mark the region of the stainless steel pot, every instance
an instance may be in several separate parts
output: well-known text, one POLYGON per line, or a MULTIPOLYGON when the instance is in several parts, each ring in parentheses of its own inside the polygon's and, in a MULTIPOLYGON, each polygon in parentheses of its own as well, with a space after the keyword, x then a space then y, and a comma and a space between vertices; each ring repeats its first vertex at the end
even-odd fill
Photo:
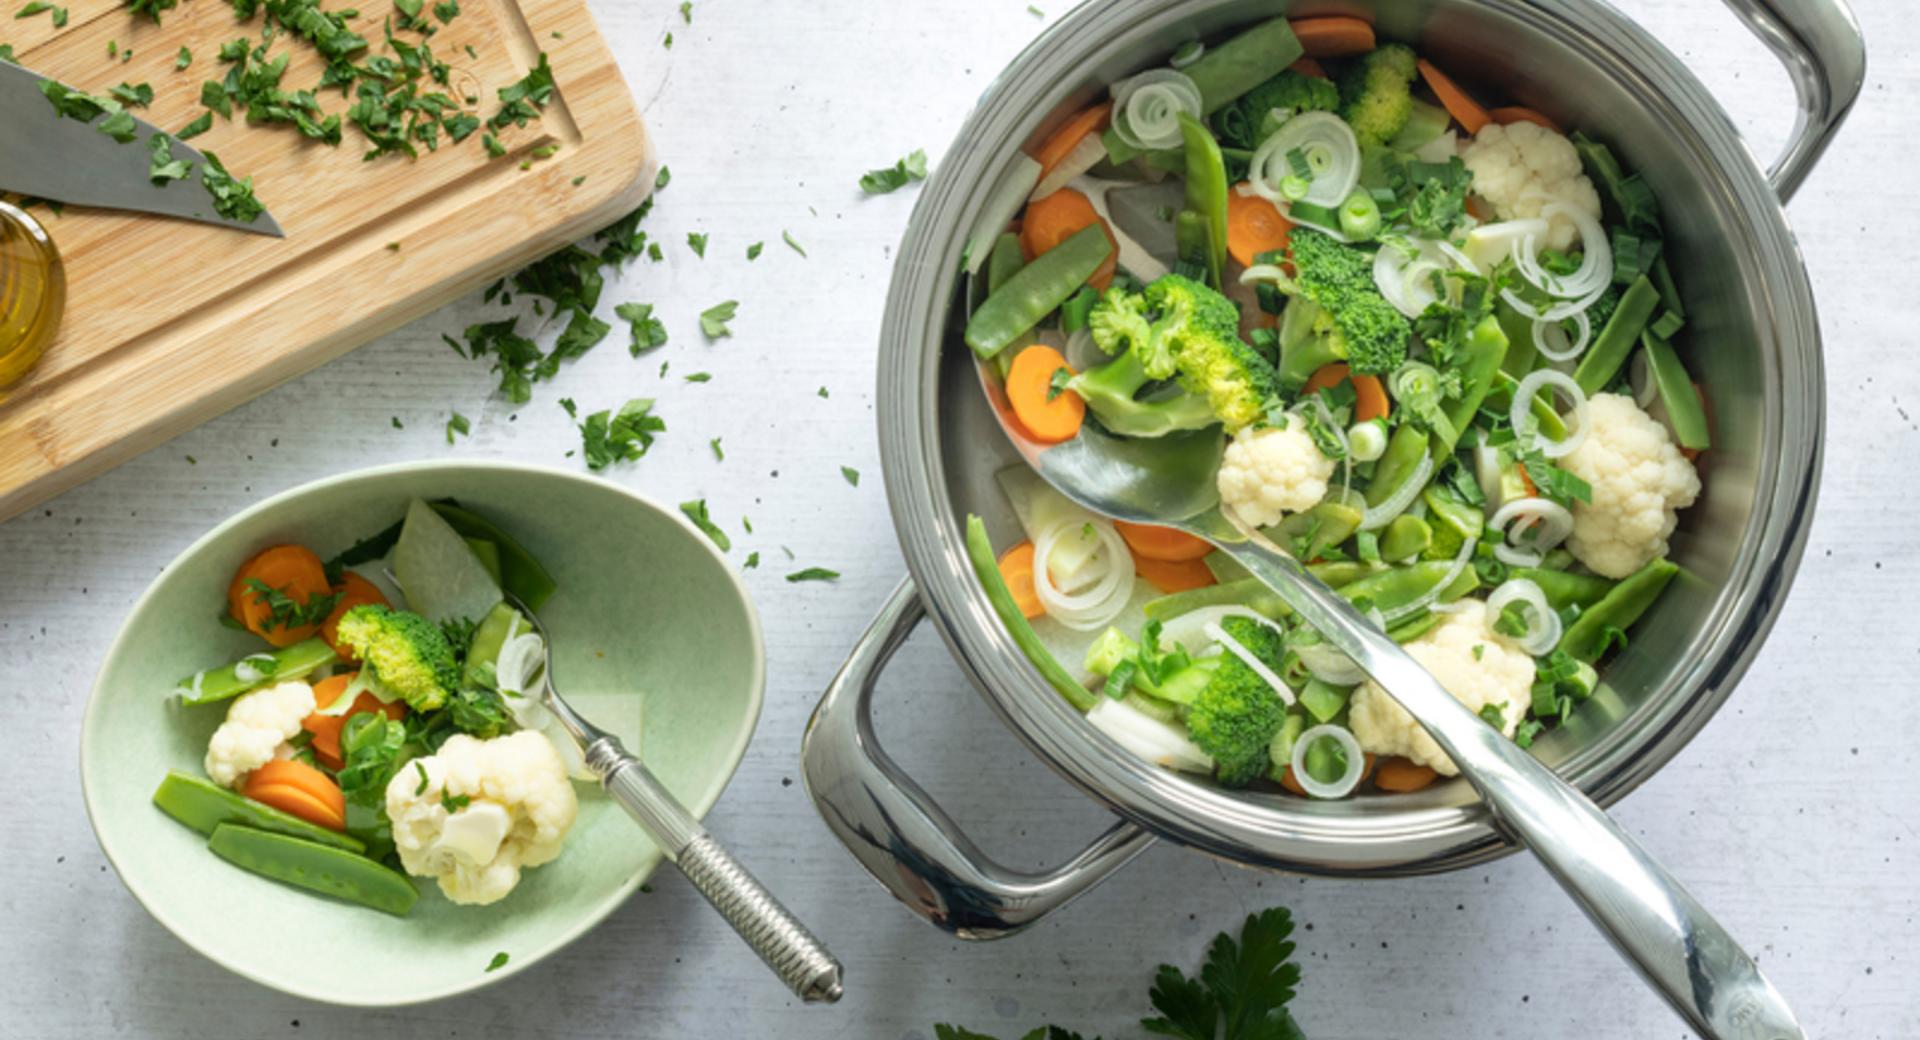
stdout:
POLYGON ((1705 491, 1673 539, 1673 556, 1686 568, 1580 715, 1535 743, 1536 754, 1603 806, 1617 801, 1670 759, 1723 703, 1773 623, 1804 548, 1820 468, 1824 394, 1818 325, 1807 276, 1782 209, 1848 112, 1864 78, 1864 45, 1844 0, 1726 0, 1789 68, 1802 109, 1788 149, 1764 175, 1719 106, 1673 54, 1611 8, 1591 0, 1378 0, 1372 3, 1278 5, 1247 0, 1095 0, 1063 18, 1022 53, 987 91, 918 201, 899 253, 884 323, 879 372, 881 446, 889 499, 912 577, 894 593, 820 702, 804 740, 804 779, 821 814, 865 868, 895 896, 936 925, 970 939, 1009 935, 1080 894, 1161 837, 1255 866, 1339 876, 1395 876, 1460 868, 1513 850, 1467 785, 1457 781, 1413 794, 1324 802, 1223 790, 1146 764, 1095 730, 1036 676, 993 614, 967 565, 961 530, 968 512, 985 515, 1000 545, 1017 529, 991 475, 1015 460, 985 403, 959 332, 965 318, 960 256, 969 228, 1012 158, 1123 75, 1161 60, 1179 43, 1275 14, 1369 10, 1383 36, 1410 41, 1454 72, 1499 70, 1502 92, 1609 142, 1658 192, 1688 313, 1687 353, 1715 406, 1716 446, 1702 461, 1705 491), (989 859, 875 742, 868 710, 875 677, 920 618, 930 618, 961 666, 1016 734, 1057 772, 1121 817, 1071 862, 1037 875, 1010 870, 989 859))

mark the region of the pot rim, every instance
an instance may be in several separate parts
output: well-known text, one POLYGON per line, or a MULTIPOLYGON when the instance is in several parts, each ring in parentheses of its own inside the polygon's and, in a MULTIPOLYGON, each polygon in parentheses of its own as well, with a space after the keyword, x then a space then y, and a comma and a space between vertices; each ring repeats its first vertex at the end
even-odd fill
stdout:
MULTIPOLYGON (((1159 769, 1127 753, 1089 725, 1038 677, 995 617, 966 560, 961 518, 948 495, 938 402, 941 360, 952 341, 952 278, 974 218, 1024 142, 1074 94, 1080 70, 1113 58, 1125 39, 1189 21, 1219 0, 1115 0, 1081 5, 1039 36, 990 84, 918 199, 899 250, 883 323, 877 383, 881 456, 891 511, 907 563, 952 656, 1005 722, 1050 767, 1113 811, 1165 838, 1239 861, 1309 873, 1390 876, 1458 868, 1514 851, 1483 804, 1396 810, 1397 797, 1327 803, 1227 791, 1159 769)), ((1804 549, 1819 477, 1824 416, 1824 378, 1813 292, 1781 203, 1719 104, 1672 53, 1610 6, 1573 0, 1477 0, 1479 5, 1575 48, 1619 79, 1670 133, 1686 141, 1726 218, 1738 218, 1742 279, 1771 320, 1757 349, 1766 368, 1759 481, 1727 585, 1716 595, 1692 654, 1601 737, 1576 751, 1559 769, 1563 776, 1604 807, 1621 799, 1672 758, 1722 705, 1775 621, 1804 549)))

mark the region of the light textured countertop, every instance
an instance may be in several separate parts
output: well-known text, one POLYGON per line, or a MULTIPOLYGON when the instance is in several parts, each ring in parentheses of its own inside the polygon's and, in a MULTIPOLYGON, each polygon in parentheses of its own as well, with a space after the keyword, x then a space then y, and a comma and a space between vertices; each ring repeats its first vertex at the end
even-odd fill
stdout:
MULTIPOLYGON (((1298 915, 1305 977, 1295 1014, 1313 1038, 1682 1037, 1687 1031, 1634 977, 1534 862, 1522 856, 1452 875, 1386 883, 1312 880, 1242 870, 1174 847, 1157 847, 1076 905, 1015 940, 977 947, 946 938, 891 903, 826 832, 796 781, 799 731, 820 690, 902 571, 876 462, 872 369, 890 260, 915 194, 861 198, 857 174, 924 145, 937 162, 973 97, 1043 23, 1021 0, 776 3, 699 0, 689 27, 669 0, 594 3, 674 178, 649 223, 669 259, 631 266, 606 298, 658 303, 674 341, 651 361, 632 361, 614 337, 517 408, 491 397, 486 366, 458 359, 438 338, 490 313, 475 296, 390 335, 0 527, 0 828, 0 1037, 732 1036, 929 1038, 935 1020, 1015 1035, 1046 1020, 1109 1036, 1132 1035, 1156 963, 1196 964, 1206 938, 1252 909, 1284 903, 1298 915), (762 556, 842 570, 838 584, 787 584, 778 565, 747 572, 768 632, 770 685, 756 740, 709 822, 846 960, 848 996, 837 1008, 798 1008, 670 869, 592 934, 532 971, 458 1000, 384 1013, 345 1011, 288 998, 226 973, 175 940, 132 900, 105 863, 82 810, 76 764, 80 717, 91 677, 122 617, 156 570, 207 527, 273 491, 372 463, 460 454, 578 466, 561 396, 595 409, 654 394, 670 428, 647 458, 608 475, 669 503, 705 495, 719 516, 752 515, 762 556), (728 297, 742 301, 731 339, 703 343, 694 316, 728 297), (451 408, 473 418, 473 436, 449 448, 441 433, 451 408), (683 244, 694 230, 712 236, 704 261, 683 244), (780 243, 783 228, 807 247, 805 260, 780 243)), ((1920 454, 1920 366, 1913 363, 1920 215, 1910 184, 1920 161, 1918 22, 1902 0, 1857 0, 1876 61, 1854 118, 1791 209, 1820 303, 1829 375, 1827 468, 1804 567, 1767 647, 1719 717, 1616 813, 1753 950, 1815 1036, 1902 1040, 1919 1036, 1920 716, 1911 706, 1920 651, 1911 460, 1920 454)), ((968 687, 936 638, 920 634, 883 682, 881 731, 900 760, 994 853, 1022 867, 1053 862, 1107 824, 1101 810, 1033 760, 968 687)), ((1703 76, 1765 156, 1783 141, 1794 107, 1783 73, 1718 3, 1626 3, 1703 76)))

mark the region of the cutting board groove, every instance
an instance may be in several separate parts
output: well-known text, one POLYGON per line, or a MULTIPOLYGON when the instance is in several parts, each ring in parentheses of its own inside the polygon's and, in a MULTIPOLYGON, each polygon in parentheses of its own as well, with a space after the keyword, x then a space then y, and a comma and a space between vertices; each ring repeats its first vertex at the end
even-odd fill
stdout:
MULTIPOLYGON (((69 285, 68 309, 58 336, 34 371, 0 395, 0 520, 19 512, 607 223, 638 204, 652 186, 654 167, 649 141, 627 85, 582 0, 463 0, 461 14, 426 41, 452 69, 447 90, 483 121, 499 110, 495 91, 523 77, 547 53, 557 88, 537 121, 499 133, 508 155, 489 159, 477 134, 410 160, 398 155, 361 161, 368 142, 349 124, 337 149, 304 139, 289 125, 248 126, 240 113, 190 142, 219 156, 235 175, 248 177, 287 235, 277 240, 179 220, 70 208, 58 217, 36 208, 62 254, 69 285), (546 145, 559 148, 548 160, 532 159, 546 145)), ((45 16, 0 24, 0 41, 12 43, 21 65, 95 93, 122 82, 153 84, 156 100, 138 114, 165 130, 177 130, 200 113, 200 83, 226 74, 215 52, 228 39, 260 40, 261 17, 240 23, 226 2, 191 0, 164 14, 161 26, 131 15, 117 0, 71 4, 71 23, 55 32, 45 16), (134 52, 129 60, 108 60, 107 41, 134 52), (172 67, 182 45, 195 56, 185 72, 172 67)), ((334 1, 327 8, 360 8, 349 26, 371 41, 369 53, 386 53, 382 22, 393 13, 390 0, 334 1)), ((309 44, 283 36, 271 51, 293 55, 282 86, 296 90, 317 83, 322 63, 309 44)), ((351 100, 329 90, 319 95, 326 110, 343 112, 351 100)), ((145 166, 144 139, 127 146, 129 162, 145 166)), ((203 192, 197 173, 168 190, 203 192)))

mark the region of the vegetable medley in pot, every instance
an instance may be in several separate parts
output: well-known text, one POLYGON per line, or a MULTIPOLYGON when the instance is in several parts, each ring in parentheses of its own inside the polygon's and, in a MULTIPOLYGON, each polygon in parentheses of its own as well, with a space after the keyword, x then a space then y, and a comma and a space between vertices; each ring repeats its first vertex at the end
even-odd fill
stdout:
POLYGON ((557 858, 578 811, 572 779, 592 780, 574 742, 545 705, 544 644, 519 606, 536 611, 556 589, 546 570, 504 530, 453 501, 415 500, 403 519, 325 562, 303 545, 270 546, 242 564, 228 588, 222 622, 258 636, 269 648, 182 680, 176 691, 188 712, 226 710, 204 753, 204 777, 173 770, 153 795, 158 808, 208 837, 210 850, 240 867, 348 901, 404 916, 419 896, 408 875, 432 879, 455 904, 491 904, 509 895, 527 869, 557 858))
MULTIPOLYGON (((1401 644, 1459 701, 1524 747, 1594 693, 1597 662, 1627 646, 1629 631, 1676 575, 1667 540, 1701 488, 1693 460, 1710 445, 1706 403, 1675 342, 1686 321, 1652 191, 1601 143, 1517 104, 1491 108, 1405 44, 1377 40, 1368 22, 1345 16, 1268 20, 1211 45, 1186 42, 1165 65, 1132 75, 1018 161, 968 244, 967 271, 985 284, 964 339, 1003 384, 1010 417, 1031 440, 1058 444, 1093 422, 1113 436, 1152 438, 1221 426, 1228 437, 1216 480, 1222 510, 1292 553, 1401 644)), ((969 555, 996 609, 1047 680, 1097 727, 1141 757, 1232 786, 1271 782, 1301 796, 1340 798, 1360 789, 1412 792, 1458 770, 1415 720, 1263 585, 1201 539, 1167 529, 1111 522, 1076 506, 1020 465, 1000 477, 1028 540, 995 552, 978 517, 969 520, 969 555)))

